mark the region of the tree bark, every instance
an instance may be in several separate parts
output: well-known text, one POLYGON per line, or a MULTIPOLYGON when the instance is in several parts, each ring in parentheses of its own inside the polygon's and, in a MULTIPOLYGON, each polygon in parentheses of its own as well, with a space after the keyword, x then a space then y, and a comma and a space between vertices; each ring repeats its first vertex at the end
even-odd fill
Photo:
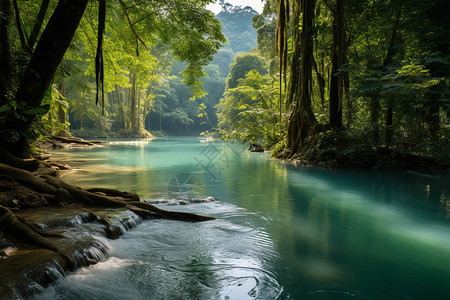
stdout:
POLYGON ((426 111, 425 114, 425 120, 427 127, 427 129, 430 135, 432 143, 433 142, 438 142, 439 140, 440 124, 440 119, 439 112, 440 114, 439 95, 437 94, 431 94, 429 98, 431 99, 425 104, 426 111))
POLYGON ((134 70, 130 70, 130 81, 131 85, 130 90, 130 115, 131 127, 130 129, 131 133, 136 134, 138 130, 137 127, 137 109, 136 88, 136 75, 134 70))
MULTIPOLYGON (((311 104, 312 71, 313 47, 313 25, 315 0, 301 0, 301 11, 294 1, 294 12, 295 16, 299 16, 302 11, 302 30, 300 34, 297 24, 294 24, 293 34, 294 38, 294 53, 293 57, 300 57, 300 67, 298 76, 290 75, 294 80, 299 79, 299 84, 292 82, 289 93, 294 102, 294 107, 289 120, 287 138, 287 149, 291 156, 302 152, 305 139, 314 134, 314 127, 318 123, 312 111, 311 104), (295 51, 301 51, 296 56, 295 51)), ((292 63, 295 64, 294 60, 292 63)))
POLYGON ((331 59, 332 63, 332 67, 330 85, 330 128, 337 129, 343 128, 342 117, 342 110, 344 83, 344 76, 339 70, 343 65, 345 61, 345 35, 344 4, 344 0, 337 0, 333 23, 333 43, 331 59))
MULTIPOLYGON (((20 102, 24 101, 28 106, 35 107, 39 107, 46 91, 69 45, 78 26, 87 4, 88 0, 60 0, 41 37, 26 69, 15 97, 16 102, 20 102)), ((24 122, 20 122, 18 129, 24 133, 31 125, 31 120, 24 122)))
MULTIPOLYGON (((15 96, 16 103, 25 103, 27 107, 32 108, 39 107, 46 91, 69 45, 78 26, 86 7, 88 0, 60 0, 46 27, 25 71, 15 96)), ((14 129, 19 133, 19 137, 17 141, 12 143, 2 140, 2 144, 7 144, 8 149, 15 155, 22 157, 29 157, 27 135, 33 121, 31 117, 24 120, 16 118, 12 113, 8 120, 2 122, 0 130, 5 129, 14 129)))
MULTIPOLYGON (((387 52, 383 62, 383 69, 391 62, 395 55, 394 46, 397 38, 397 34, 399 26, 402 9, 402 4, 400 4, 395 23, 393 28, 391 37, 387 52)), ((393 119, 394 111, 395 99, 388 99, 387 101, 386 122, 385 143, 388 147, 392 143, 393 130, 393 119)))
POLYGON ((24 49, 26 48, 26 44, 25 37, 23 31, 21 22, 20 17, 20 12, 17 4, 17 0, 13 0, 13 4, 15 15, 16 23, 16 27, 18 31, 19 37, 21 43, 22 49, 24 49))
POLYGON ((29 37, 27 44, 27 49, 31 52, 35 44, 40 31, 47 11, 50 0, 43 0, 38 14, 32 30, 29 37))
POLYGON ((0 106, 5 105, 8 101, 7 94, 9 90, 10 86, 11 72, 11 63, 10 49, 9 42, 8 29, 10 22, 10 0, 0 0, 0 106))

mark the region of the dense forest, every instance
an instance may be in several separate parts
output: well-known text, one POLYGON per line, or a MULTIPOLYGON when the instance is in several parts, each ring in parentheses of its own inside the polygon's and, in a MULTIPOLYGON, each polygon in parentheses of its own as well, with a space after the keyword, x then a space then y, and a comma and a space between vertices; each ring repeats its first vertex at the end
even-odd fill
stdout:
POLYGON ((267 1, 263 14, 253 18, 258 37, 258 47, 252 52, 261 58, 261 62, 255 62, 255 69, 228 86, 219 106, 219 130, 224 136, 262 143, 278 157, 299 158, 328 165, 389 167, 390 160, 400 160, 402 164, 408 165, 416 154, 433 155, 444 165, 449 163, 447 154, 449 133, 449 48, 450 44, 449 31, 448 1, 267 1), (262 73, 259 68, 261 63, 263 67, 262 73))
MULTIPOLYGON (((195 135, 213 128, 217 126, 216 105, 223 94, 230 64, 236 55, 246 52, 256 46, 256 32, 252 25, 252 17, 257 13, 249 8, 233 7, 225 3, 222 10, 216 17, 221 22, 225 36, 228 41, 213 57, 213 61, 208 62, 214 53, 205 53, 208 49, 197 51, 205 54, 205 57, 189 58, 185 49, 175 49, 194 37, 187 36, 174 38, 169 42, 177 29, 188 24, 182 24, 183 20, 176 20, 179 24, 170 24, 161 14, 161 5, 149 4, 149 8, 120 2, 108 6, 105 22, 105 36, 102 45, 104 66, 103 84, 104 102, 100 106, 95 99, 97 90, 95 69, 97 50, 97 28, 96 19, 98 14, 96 6, 89 6, 84 15, 43 99, 43 105, 49 105, 49 110, 36 126, 36 133, 43 136, 51 134, 71 134, 84 137, 149 137, 149 130, 158 135, 195 135), (186 69, 186 59, 195 60, 206 67, 202 70, 186 69), (195 82, 189 82, 188 76, 192 76, 187 72, 194 72, 199 79, 195 82), (160 15, 149 18, 150 10, 160 15)), ((38 3, 31 4, 26 1, 15 1, 11 8, 16 22, 9 22, 9 30, 11 54, 18 67, 31 53, 24 53, 22 40, 26 41, 35 38, 27 35, 37 26, 34 11, 42 11, 42 29, 48 20, 52 6, 57 4, 47 0, 40 7, 38 3)), ((207 34, 217 34, 217 24, 201 29, 207 34)), ((198 43, 192 47, 212 47, 198 43)), ((221 45, 226 40, 218 39, 221 45)), ((191 23, 196 20, 184 20, 191 23)), ((3 111, 10 110, 4 106, 3 111)), ((189 18, 185 15, 178 18, 189 18)), ((189 48, 192 53, 197 52, 189 48)))
POLYGON ((304 159, 331 164, 352 164, 357 156, 362 164, 378 164, 378 155, 395 157, 398 153, 438 157, 443 164, 447 164, 446 154, 449 132, 449 49, 447 1, 266 1, 263 13, 258 15, 251 7, 234 7, 222 0, 222 11, 215 17, 207 10, 198 8, 209 1, 163 1, 141 5, 132 1, 113 1, 102 9, 102 2, 87 2, 74 24, 64 24, 72 31, 62 44, 61 30, 49 28, 55 10, 67 1, 6 1, 2 1, 1 91, 1 125, 2 143, 9 149, 23 137, 42 139, 50 135, 73 135, 87 137, 150 137, 152 133, 156 135, 194 135, 202 133, 224 138, 259 143, 279 157, 304 159), (52 39, 62 47, 45 55, 41 53, 51 48, 52 39), (50 66, 51 70, 36 74, 32 68, 50 66))

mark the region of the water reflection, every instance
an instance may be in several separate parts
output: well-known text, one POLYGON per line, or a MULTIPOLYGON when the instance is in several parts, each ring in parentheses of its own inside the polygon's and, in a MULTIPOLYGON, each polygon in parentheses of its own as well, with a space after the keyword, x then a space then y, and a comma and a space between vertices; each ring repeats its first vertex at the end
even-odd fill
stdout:
MULTIPOLYGON (((114 248, 113 255, 118 261, 132 262, 103 275, 102 270, 90 269, 95 279, 85 290, 96 289, 95 295, 108 299, 106 290, 111 290, 112 297, 126 293, 116 291, 118 285, 133 299, 336 299, 354 298, 369 299, 447 299, 450 295, 450 224, 449 173, 427 174, 416 172, 375 172, 324 170, 295 166, 269 159, 267 154, 242 151, 242 146, 213 141, 177 140, 168 139, 138 144, 114 144, 91 150, 76 149, 58 154, 81 169, 75 173, 68 173, 65 178, 82 186, 106 186, 138 192, 143 197, 163 204, 172 199, 216 197, 218 201, 191 204, 174 208, 220 217, 217 221, 200 224, 190 224, 168 221, 148 221, 119 240, 111 242, 114 248), (175 177, 178 181, 178 175, 182 178, 196 178, 190 185, 200 187, 202 195, 191 196, 193 189, 183 187, 171 194, 175 177)), ((70 287, 71 277, 56 287, 56 295, 67 293, 77 295, 70 287)))

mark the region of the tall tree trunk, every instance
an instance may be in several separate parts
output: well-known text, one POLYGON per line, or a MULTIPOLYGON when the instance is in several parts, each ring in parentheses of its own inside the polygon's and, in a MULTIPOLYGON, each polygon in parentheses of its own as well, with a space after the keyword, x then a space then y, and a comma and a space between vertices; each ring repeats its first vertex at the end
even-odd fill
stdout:
MULTIPOLYGON (((18 103, 24 102, 28 107, 39 107, 46 91, 53 78, 55 72, 63 57, 69 45, 78 26, 87 4, 88 0, 60 0, 45 29, 25 71, 16 94, 15 99, 18 103)), ((26 135, 32 123, 32 119, 22 121, 12 117, 12 123, 7 124, 8 128, 13 128, 22 133, 21 138, 10 150, 17 155, 23 155, 27 145, 26 135)))
MULTIPOLYGON (((60 126, 58 127, 62 128, 57 133, 57 135, 63 136, 67 134, 67 132, 66 131, 62 129, 66 121, 66 114, 64 110, 63 106, 60 102, 58 105, 58 120, 57 120, 60 126)), ((65 78, 63 77, 62 76, 60 89, 60 93, 65 99, 65 78)))
POLYGON ((130 90, 130 121, 131 125, 130 130, 132 134, 136 134, 137 132, 137 109, 136 88, 136 78, 135 71, 131 69, 130 74, 130 81, 131 85, 130 90))
MULTIPOLYGON (((397 14, 396 20, 394 24, 390 41, 386 55, 383 62, 383 69, 391 62, 395 55, 394 46, 396 42, 398 29, 402 10, 402 4, 400 4, 397 14)), ((388 147, 392 143, 393 130, 393 117, 394 111, 395 99, 388 99, 387 101, 386 122, 385 143, 388 147)))
POLYGON ((425 105, 426 110, 425 115, 425 120, 430 137, 432 142, 438 142, 439 138, 440 126, 440 117, 439 94, 435 92, 429 94, 429 101, 425 105))
POLYGON ((137 123, 137 129, 138 135, 141 131, 142 127, 142 123, 141 116, 142 116, 141 109, 141 89, 139 88, 137 88, 137 99, 136 103, 137 109, 136 108, 137 117, 136 115, 137 123))
POLYGON ((121 89, 119 85, 116 85, 116 89, 115 93, 117 98, 118 104, 119 115, 119 119, 120 129, 126 129, 126 125, 123 100, 123 95, 121 89))
MULTIPOLYGON (((299 27, 295 22, 293 27, 294 49, 294 53, 293 57, 300 57, 300 72, 296 79, 300 79, 298 83, 294 82, 290 86, 290 97, 294 102, 294 107, 289 120, 287 138, 287 149, 291 152, 291 156, 302 151, 305 139, 314 134, 314 127, 317 122, 311 108, 312 67, 313 51, 313 22, 314 16, 315 0, 301 0, 301 9, 294 1, 294 21, 302 12, 302 30, 299 34, 299 27), (300 51, 296 56, 295 51, 300 51)), ((298 63, 293 60, 292 64, 298 63)), ((292 73, 291 77, 295 78, 292 73)))
POLYGON ((370 119, 371 125, 373 128, 373 144, 378 144, 380 139, 380 135, 379 131, 380 131, 379 125, 380 113, 381 109, 380 102, 376 99, 370 99, 370 119))
POLYGON ((345 27, 344 0, 336 0, 336 7, 334 12, 333 25, 333 42, 331 59, 332 63, 332 67, 330 83, 330 128, 337 129, 343 128, 342 117, 342 110, 344 83, 344 78, 343 73, 338 71, 342 67, 345 61, 345 27))
POLYGON ((21 44, 23 50, 24 49, 26 48, 26 43, 25 38, 22 27, 20 16, 20 12, 18 7, 17 0, 13 0, 13 4, 15 15, 16 22, 16 26, 21 44))
POLYGON ((319 70, 316 62, 314 58, 314 56, 312 60, 312 64, 314 71, 315 71, 318 84, 320 97, 321 101, 322 107, 324 106, 325 98, 325 88, 326 82, 319 70))
POLYGON ((10 0, 0 0, 0 106, 5 105, 8 101, 7 95, 10 88, 11 70, 11 57, 8 33, 8 29, 10 22, 10 0))

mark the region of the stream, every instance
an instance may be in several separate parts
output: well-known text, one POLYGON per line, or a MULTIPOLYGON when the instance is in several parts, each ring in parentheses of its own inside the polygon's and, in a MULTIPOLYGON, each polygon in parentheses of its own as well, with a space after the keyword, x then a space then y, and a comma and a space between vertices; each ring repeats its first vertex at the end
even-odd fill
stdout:
POLYGON ((143 199, 164 209, 185 211, 214 216, 217 220, 200 223, 189 223, 166 220, 146 220, 116 240, 106 240, 110 253, 106 260, 69 274, 51 285, 32 299, 409 299, 450 299, 450 172, 334 170, 295 166, 289 163, 270 159, 270 153, 249 153, 242 144, 183 137, 157 139, 150 141, 114 141, 99 147, 56 150, 52 152, 53 159, 66 162, 76 169, 61 175, 66 182, 84 187, 104 187, 136 192, 143 199))

